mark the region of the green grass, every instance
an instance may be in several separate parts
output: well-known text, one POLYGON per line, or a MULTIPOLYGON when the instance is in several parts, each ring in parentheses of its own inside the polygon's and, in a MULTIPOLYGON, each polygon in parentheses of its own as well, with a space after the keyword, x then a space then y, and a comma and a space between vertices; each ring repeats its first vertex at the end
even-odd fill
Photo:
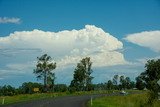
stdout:
MULTIPOLYGON (((146 93, 142 94, 132 94, 124 96, 110 96, 99 98, 93 100, 92 106, 91 106, 91 102, 89 102, 87 103, 88 107, 150 107, 151 106, 147 105, 148 98, 148 94, 146 93)), ((159 104, 160 106, 160 100, 159 102, 158 100, 154 102, 153 107, 160 107, 159 104)))
POLYGON ((59 96, 64 96, 67 94, 65 93, 44 93, 46 94, 42 93, 38 93, 36 94, 25 94, 13 96, 6 96, 0 97, 0 105, 2 105, 2 101, 4 97, 5 101, 5 104, 9 104, 13 103, 22 102, 34 100, 41 99, 49 98, 53 98, 59 96))

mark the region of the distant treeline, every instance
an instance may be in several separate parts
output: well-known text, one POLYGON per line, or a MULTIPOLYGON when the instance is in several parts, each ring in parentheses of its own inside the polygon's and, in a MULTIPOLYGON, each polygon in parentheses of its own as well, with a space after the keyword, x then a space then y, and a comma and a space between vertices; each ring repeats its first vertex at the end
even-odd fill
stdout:
MULTIPOLYGON (((132 82, 129 77, 124 78, 124 76, 120 76, 116 75, 113 78, 113 80, 109 80, 108 82, 104 83, 97 84, 93 84, 90 86, 90 90, 82 90, 85 91, 92 91, 96 90, 94 91, 107 90, 114 90, 135 89, 135 88, 140 89, 144 89, 144 84, 141 84, 137 78, 136 84, 133 80, 132 82)), ((28 94, 41 93, 45 92, 44 87, 44 85, 40 83, 28 82, 23 83, 19 88, 16 88, 12 86, 8 85, 0 86, 0 96, 11 96, 21 94, 28 94), (34 89, 39 89, 37 90, 34 89)), ((48 92, 67 92, 72 93, 77 91, 72 85, 68 86, 65 84, 55 84, 54 86, 50 87, 48 92)))

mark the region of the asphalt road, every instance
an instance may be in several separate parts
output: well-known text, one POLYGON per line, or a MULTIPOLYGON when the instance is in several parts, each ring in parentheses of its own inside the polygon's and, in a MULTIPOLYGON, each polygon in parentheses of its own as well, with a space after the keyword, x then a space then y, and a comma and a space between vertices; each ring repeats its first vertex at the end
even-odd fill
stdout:
POLYGON ((62 97, 52 98, 48 99, 38 100, 28 102, 16 103, 16 104, 1 106, 4 107, 85 107, 85 103, 91 99, 91 97, 93 98, 102 97, 100 96, 105 96, 105 94, 101 94, 97 95, 90 95, 74 96, 68 96, 62 97))
MULTIPOLYGON (((9 105, 1 106, 4 107, 85 107, 86 104, 85 103, 90 100, 98 97, 106 96, 121 95, 123 94, 117 93, 113 93, 111 94, 99 94, 89 95, 73 96, 68 96, 60 97, 45 99, 31 101, 18 103, 9 105)), ((129 94, 140 94, 143 92, 132 92, 129 94)))

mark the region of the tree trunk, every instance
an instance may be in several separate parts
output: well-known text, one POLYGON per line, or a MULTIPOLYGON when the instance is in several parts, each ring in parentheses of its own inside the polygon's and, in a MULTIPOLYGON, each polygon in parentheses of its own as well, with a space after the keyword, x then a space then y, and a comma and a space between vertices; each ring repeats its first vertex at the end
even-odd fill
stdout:
POLYGON ((47 72, 45 70, 44 81, 44 91, 47 92, 47 72))

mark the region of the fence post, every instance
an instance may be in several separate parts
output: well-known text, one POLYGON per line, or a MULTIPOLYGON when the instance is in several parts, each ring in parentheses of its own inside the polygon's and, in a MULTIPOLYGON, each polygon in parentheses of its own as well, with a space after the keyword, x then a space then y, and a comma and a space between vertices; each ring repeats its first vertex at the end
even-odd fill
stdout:
POLYGON ((2 106, 5 102, 5 98, 3 98, 2 101, 2 106))
POLYGON ((91 107, 93 103, 92 100, 92 95, 91 97, 91 107))

